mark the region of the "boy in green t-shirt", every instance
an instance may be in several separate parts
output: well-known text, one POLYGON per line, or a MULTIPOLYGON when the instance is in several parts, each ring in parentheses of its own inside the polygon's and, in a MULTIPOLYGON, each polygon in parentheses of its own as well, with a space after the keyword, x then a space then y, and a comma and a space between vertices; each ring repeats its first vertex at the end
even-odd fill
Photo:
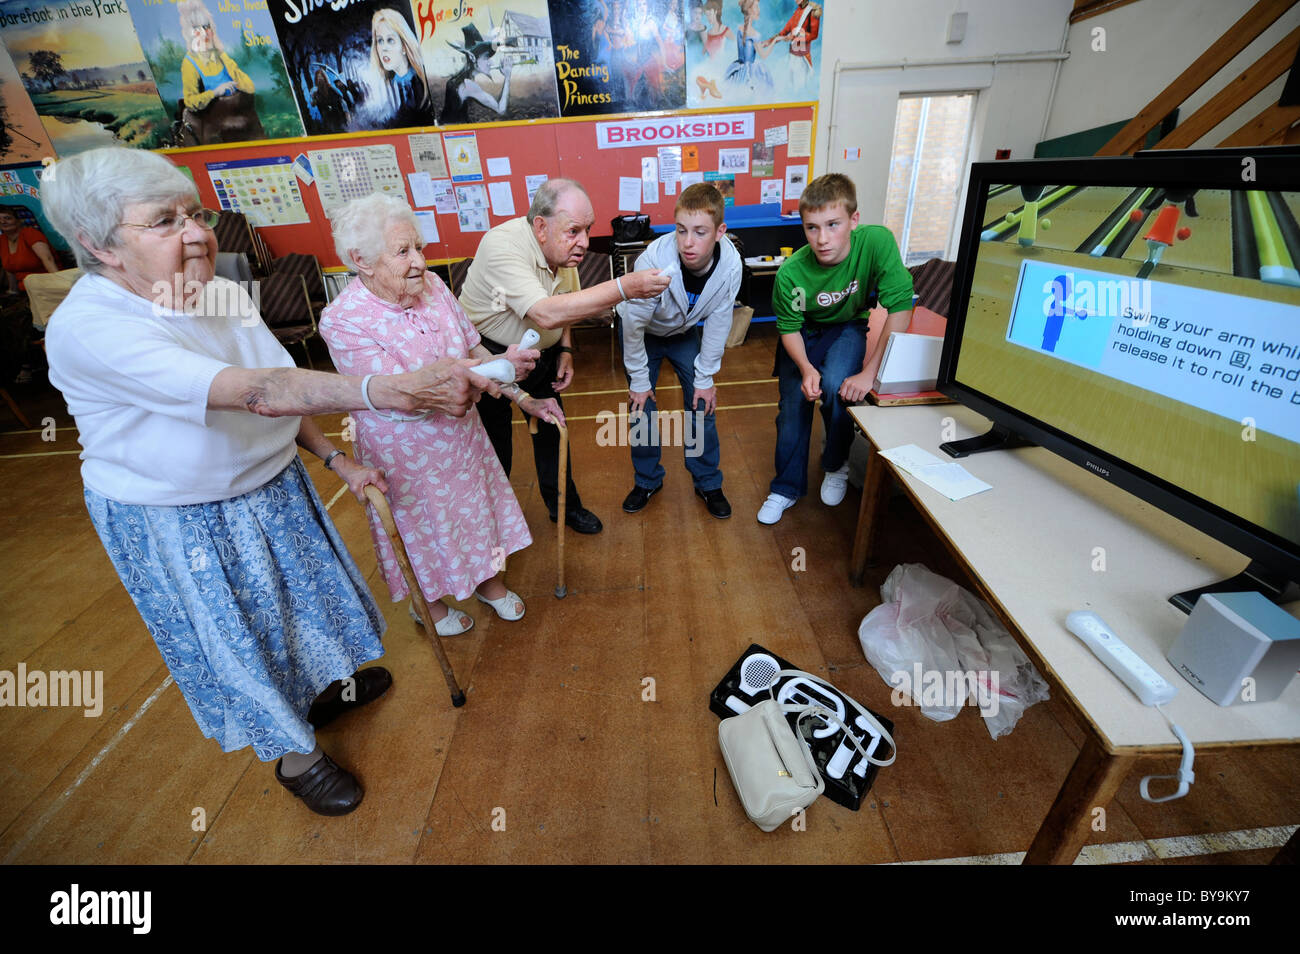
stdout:
POLYGON ((775 460, 776 472, 769 495, 757 514, 760 523, 772 524, 807 491, 807 470, 814 401, 821 397, 826 439, 821 461, 824 472, 820 499, 830 507, 839 504, 845 496, 852 429, 848 406, 863 399, 872 386, 890 333, 907 330, 911 315, 913 286, 891 232, 882 226, 859 226, 855 186, 847 176, 834 173, 815 178, 801 195, 799 209, 808 245, 797 250, 778 270, 772 301, 781 338, 775 369, 780 389, 775 460), (889 315, 874 351, 866 355, 867 318, 874 293, 889 315))

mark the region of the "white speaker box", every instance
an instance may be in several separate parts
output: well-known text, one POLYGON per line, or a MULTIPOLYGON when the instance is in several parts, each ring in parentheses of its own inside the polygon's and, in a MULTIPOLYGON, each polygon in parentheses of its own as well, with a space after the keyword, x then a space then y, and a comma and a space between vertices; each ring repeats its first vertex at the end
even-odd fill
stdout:
POLYGON ((1168 660, 1183 677, 1207 697, 1222 706, 1246 702, 1264 702, 1278 698, 1290 683, 1300 665, 1300 621, 1257 592, 1203 594, 1197 602, 1183 630, 1167 654, 1168 660))

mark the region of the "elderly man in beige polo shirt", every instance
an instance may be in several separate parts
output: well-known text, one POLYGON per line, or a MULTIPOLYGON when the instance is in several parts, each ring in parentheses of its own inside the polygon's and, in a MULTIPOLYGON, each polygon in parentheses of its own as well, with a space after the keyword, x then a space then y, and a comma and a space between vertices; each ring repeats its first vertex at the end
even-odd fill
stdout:
MULTIPOLYGON (((566 179, 550 179, 537 192, 527 214, 494 227, 481 240, 459 296, 460 303, 482 337, 482 344, 492 353, 504 353, 508 345, 518 342, 528 327, 538 331, 542 356, 530 376, 513 385, 538 398, 556 397, 572 383, 571 324, 605 312, 623 299, 656 297, 669 287, 670 277, 655 270, 640 270, 580 291, 576 268, 588 249, 589 232, 595 218, 591 202, 579 183, 566 179)), ((558 479, 558 431, 552 424, 540 422, 533 444, 540 492, 553 521, 557 519, 558 479)), ((483 395, 478 410, 507 476, 512 465, 511 400, 483 395)), ((582 504, 569 466, 565 497, 567 525, 581 533, 598 534, 603 524, 582 504)))

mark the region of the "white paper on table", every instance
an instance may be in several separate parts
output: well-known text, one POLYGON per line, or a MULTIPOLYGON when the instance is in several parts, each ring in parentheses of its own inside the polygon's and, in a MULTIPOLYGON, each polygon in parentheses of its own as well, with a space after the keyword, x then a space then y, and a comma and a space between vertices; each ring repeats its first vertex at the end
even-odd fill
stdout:
POLYGON ((781 204, 783 196, 783 180, 779 179, 761 180, 761 195, 760 202, 763 204, 781 204))
POLYGON ((492 211, 495 215, 512 217, 516 214, 510 181, 497 181, 488 183, 492 211))
POLYGON ((916 445, 910 444, 880 451, 879 455, 913 476, 917 476, 919 471, 925 467, 944 462, 941 459, 916 445))
POLYGON ((623 212, 639 212, 641 207, 641 180, 637 178, 620 176, 619 181, 619 188, 618 211, 623 212))
POLYGON ((991 489, 991 485, 973 476, 960 464, 944 461, 915 445, 904 445, 899 447, 881 451, 881 456, 917 479, 954 501, 991 489))
POLYGON ((525 175, 525 182, 530 205, 532 202, 536 192, 549 177, 545 174, 525 175))
POLYGON ((787 154, 787 158, 811 157, 811 139, 812 125, 811 120, 797 120, 789 122, 789 140, 787 154))
POLYGON ((431 178, 427 172, 415 172, 408 175, 413 203, 415 208, 426 208, 434 206, 436 202, 431 178))
POLYGON ((766 146, 776 146, 788 143, 788 135, 786 125, 775 126, 764 130, 764 141, 766 146))
POLYGON ((425 211, 416 211, 415 215, 420 226, 422 234, 426 244, 438 243, 440 241, 435 212, 425 211))
POLYGON ((444 179, 431 180, 431 188, 435 206, 437 213, 450 214, 458 213, 458 205, 452 180, 444 179))
POLYGON ((488 175, 493 176, 509 176, 511 173, 511 166, 509 156, 501 156, 487 158, 487 167, 488 175))

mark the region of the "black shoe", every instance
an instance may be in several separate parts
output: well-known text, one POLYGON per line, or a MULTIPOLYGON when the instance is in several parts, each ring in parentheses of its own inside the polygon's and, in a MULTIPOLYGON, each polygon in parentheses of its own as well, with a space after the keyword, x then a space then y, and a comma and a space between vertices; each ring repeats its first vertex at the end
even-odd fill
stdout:
POLYGON ((382 695, 392 684, 392 677, 388 670, 381 667, 372 667, 356 672, 353 677, 355 684, 355 700, 344 701, 341 691, 330 700, 313 702, 306 719, 315 729, 320 729, 344 713, 366 704, 382 695))
POLYGON ((695 494, 705 501, 708 512, 714 517, 720 519, 730 518, 732 512, 731 507, 720 488, 709 491, 702 491, 697 488, 695 494))
POLYGON ((275 777, 287 790, 302 800, 309 809, 318 814, 329 816, 345 815, 358 807, 362 800, 364 792, 354 776, 340 767, 327 755, 323 756, 308 769, 298 776, 286 777, 281 774, 282 760, 275 765, 275 777))
POLYGON ((644 509, 651 497, 661 489, 661 485, 653 488, 644 488, 638 485, 628 494, 623 503, 622 508, 625 512, 631 514, 636 513, 644 509))
MULTIPOLYGON (((587 509, 583 508, 575 510, 567 510, 566 515, 566 525, 575 531, 582 534, 597 534, 603 529, 603 525, 599 518, 587 509)), ((556 522, 557 518, 555 513, 548 514, 552 522, 556 522)))

